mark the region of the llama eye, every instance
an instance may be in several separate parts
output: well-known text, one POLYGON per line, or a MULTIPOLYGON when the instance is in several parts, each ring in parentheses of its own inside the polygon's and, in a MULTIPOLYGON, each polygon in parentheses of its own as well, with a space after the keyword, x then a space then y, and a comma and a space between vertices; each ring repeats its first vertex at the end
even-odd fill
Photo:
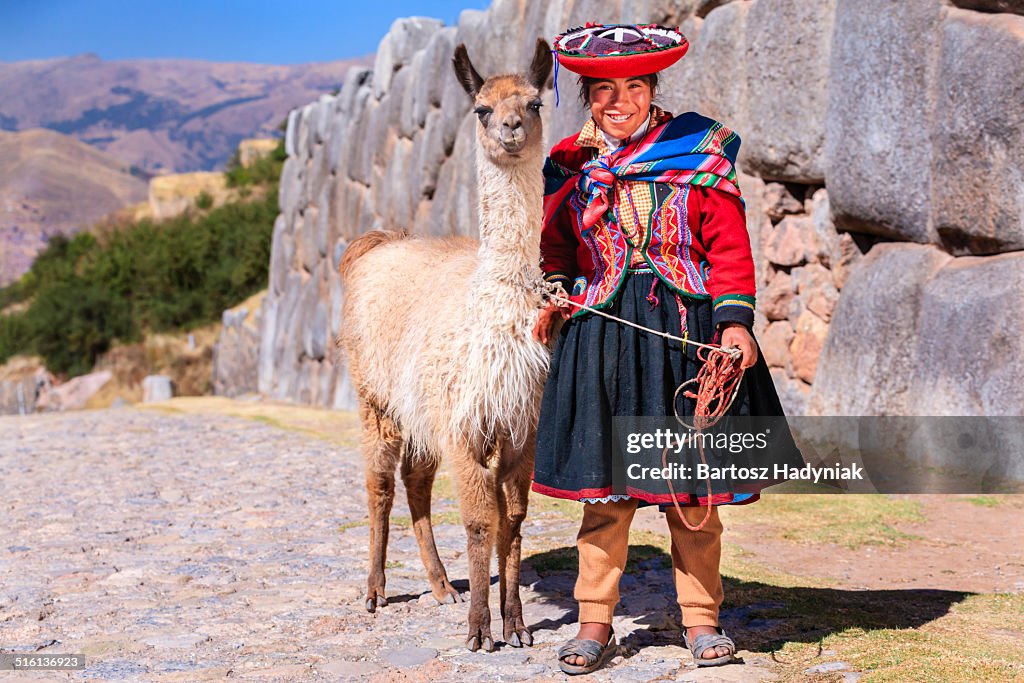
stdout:
POLYGON ((535 100, 529 103, 528 108, 534 112, 538 114, 543 104, 540 100, 535 100))
POLYGON ((489 117, 494 111, 489 107, 483 106, 479 106, 474 109, 474 113, 477 115, 479 119, 482 124, 486 125, 489 117))

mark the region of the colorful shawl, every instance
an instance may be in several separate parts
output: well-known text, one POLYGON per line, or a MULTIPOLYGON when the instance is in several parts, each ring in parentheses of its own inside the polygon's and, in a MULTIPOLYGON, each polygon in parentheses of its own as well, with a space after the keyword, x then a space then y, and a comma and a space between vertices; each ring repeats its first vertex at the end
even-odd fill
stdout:
POLYGON ((636 141, 586 163, 579 173, 563 168, 547 169, 546 200, 546 208, 556 209, 571 189, 578 191, 585 206, 582 229, 592 227, 609 208, 608 192, 617 181, 641 181, 696 185, 716 188, 742 199, 734 166, 741 142, 739 136, 723 124, 694 112, 689 112, 664 122, 636 141), (578 176, 575 186, 567 182, 578 176))

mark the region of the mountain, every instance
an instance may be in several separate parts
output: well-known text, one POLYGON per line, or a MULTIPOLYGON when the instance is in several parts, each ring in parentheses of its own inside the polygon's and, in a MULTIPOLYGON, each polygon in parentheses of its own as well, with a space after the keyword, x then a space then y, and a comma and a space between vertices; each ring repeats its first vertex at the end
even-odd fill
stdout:
POLYGON ((50 130, 35 129, 21 132, 0 132, 0 286, 6 285, 27 270, 37 252, 45 246, 47 237, 57 233, 69 234, 128 204, 146 200, 147 182, 129 172, 128 165, 76 139, 50 130))
POLYGON ((92 53, 69 58, 0 63, 0 130, 17 131, 41 127, 65 134, 103 150, 123 164, 151 174, 216 169, 224 165, 243 138, 272 136, 290 109, 339 88, 350 65, 369 65, 370 58, 324 63, 281 66, 241 63, 220 63, 191 60, 154 60, 104 61, 92 53))

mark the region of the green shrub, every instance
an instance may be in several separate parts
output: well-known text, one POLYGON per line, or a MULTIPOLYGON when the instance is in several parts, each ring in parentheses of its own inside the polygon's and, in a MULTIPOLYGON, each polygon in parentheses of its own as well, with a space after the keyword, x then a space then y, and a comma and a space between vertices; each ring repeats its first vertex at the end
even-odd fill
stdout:
POLYGON ((240 155, 237 150, 227 164, 225 173, 228 187, 242 187, 252 185, 265 185, 277 182, 280 176, 283 163, 286 158, 284 141, 280 140, 276 148, 268 155, 258 159, 248 167, 243 167, 240 162, 240 155))
POLYGON ((33 301, 24 312, 0 317, 0 363, 16 353, 38 353, 51 371, 75 376, 89 371, 98 356, 117 340, 129 342, 138 340, 147 331, 187 330, 219 320, 222 311, 266 287, 273 223, 278 213, 276 175, 259 200, 226 204, 200 216, 182 216, 159 223, 144 221, 100 237, 84 232, 69 238, 56 236, 35 260, 29 272, 15 284, 0 291, 0 302, 33 301))
POLYGON ((196 197, 195 204, 197 208, 204 211, 210 209, 213 205, 214 201, 212 196, 204 190, 196 197))
POLYGON ((20 351, 28 351, 32 349, 32 336, 30 322, 24 313, 0 316, 0 364, 5 363, 11 356, 20 351))

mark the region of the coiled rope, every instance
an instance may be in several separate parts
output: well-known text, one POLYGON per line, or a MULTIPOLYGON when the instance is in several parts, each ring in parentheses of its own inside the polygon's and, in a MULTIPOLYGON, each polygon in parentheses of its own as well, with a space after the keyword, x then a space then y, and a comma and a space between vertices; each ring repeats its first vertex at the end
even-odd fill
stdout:
MULTIPOLYGON (((717 344, 704 344, 662 331, 653 329, 571 300, 560 283, 540 281, 540 293, 548 299, 561 306, 572 306, 660 337, 683 344, 698 347, 697 356, 702 365, 696 377, 679 384, 673 398, 673 410, 676 420, 682 425, 698 433, 715 425, 728 412, 738 393, 744 371, 741 367, 742 351, 736 347, 724 348, 717 344), (692 425, 685 422, 678 413, 678 401, 680 393, 696 402, 692 425), (696 385, 696 392, 685 389, 690 385, 696 385)), ((707 508, 703 520, 696 526, 689 524, 683 513, 670 478, 665 479, 669 489, 676 512, 686 528, 692 531, 699 531, 707 524, 712 512, 712 489, 710 476, 706 479, 707 489, 707 508)), ((707 465, 703 442, 700 438, 698 444, 702 464, 707 465)), ((668 445, 662 452, 662 466, 667 469, 668 445)))

